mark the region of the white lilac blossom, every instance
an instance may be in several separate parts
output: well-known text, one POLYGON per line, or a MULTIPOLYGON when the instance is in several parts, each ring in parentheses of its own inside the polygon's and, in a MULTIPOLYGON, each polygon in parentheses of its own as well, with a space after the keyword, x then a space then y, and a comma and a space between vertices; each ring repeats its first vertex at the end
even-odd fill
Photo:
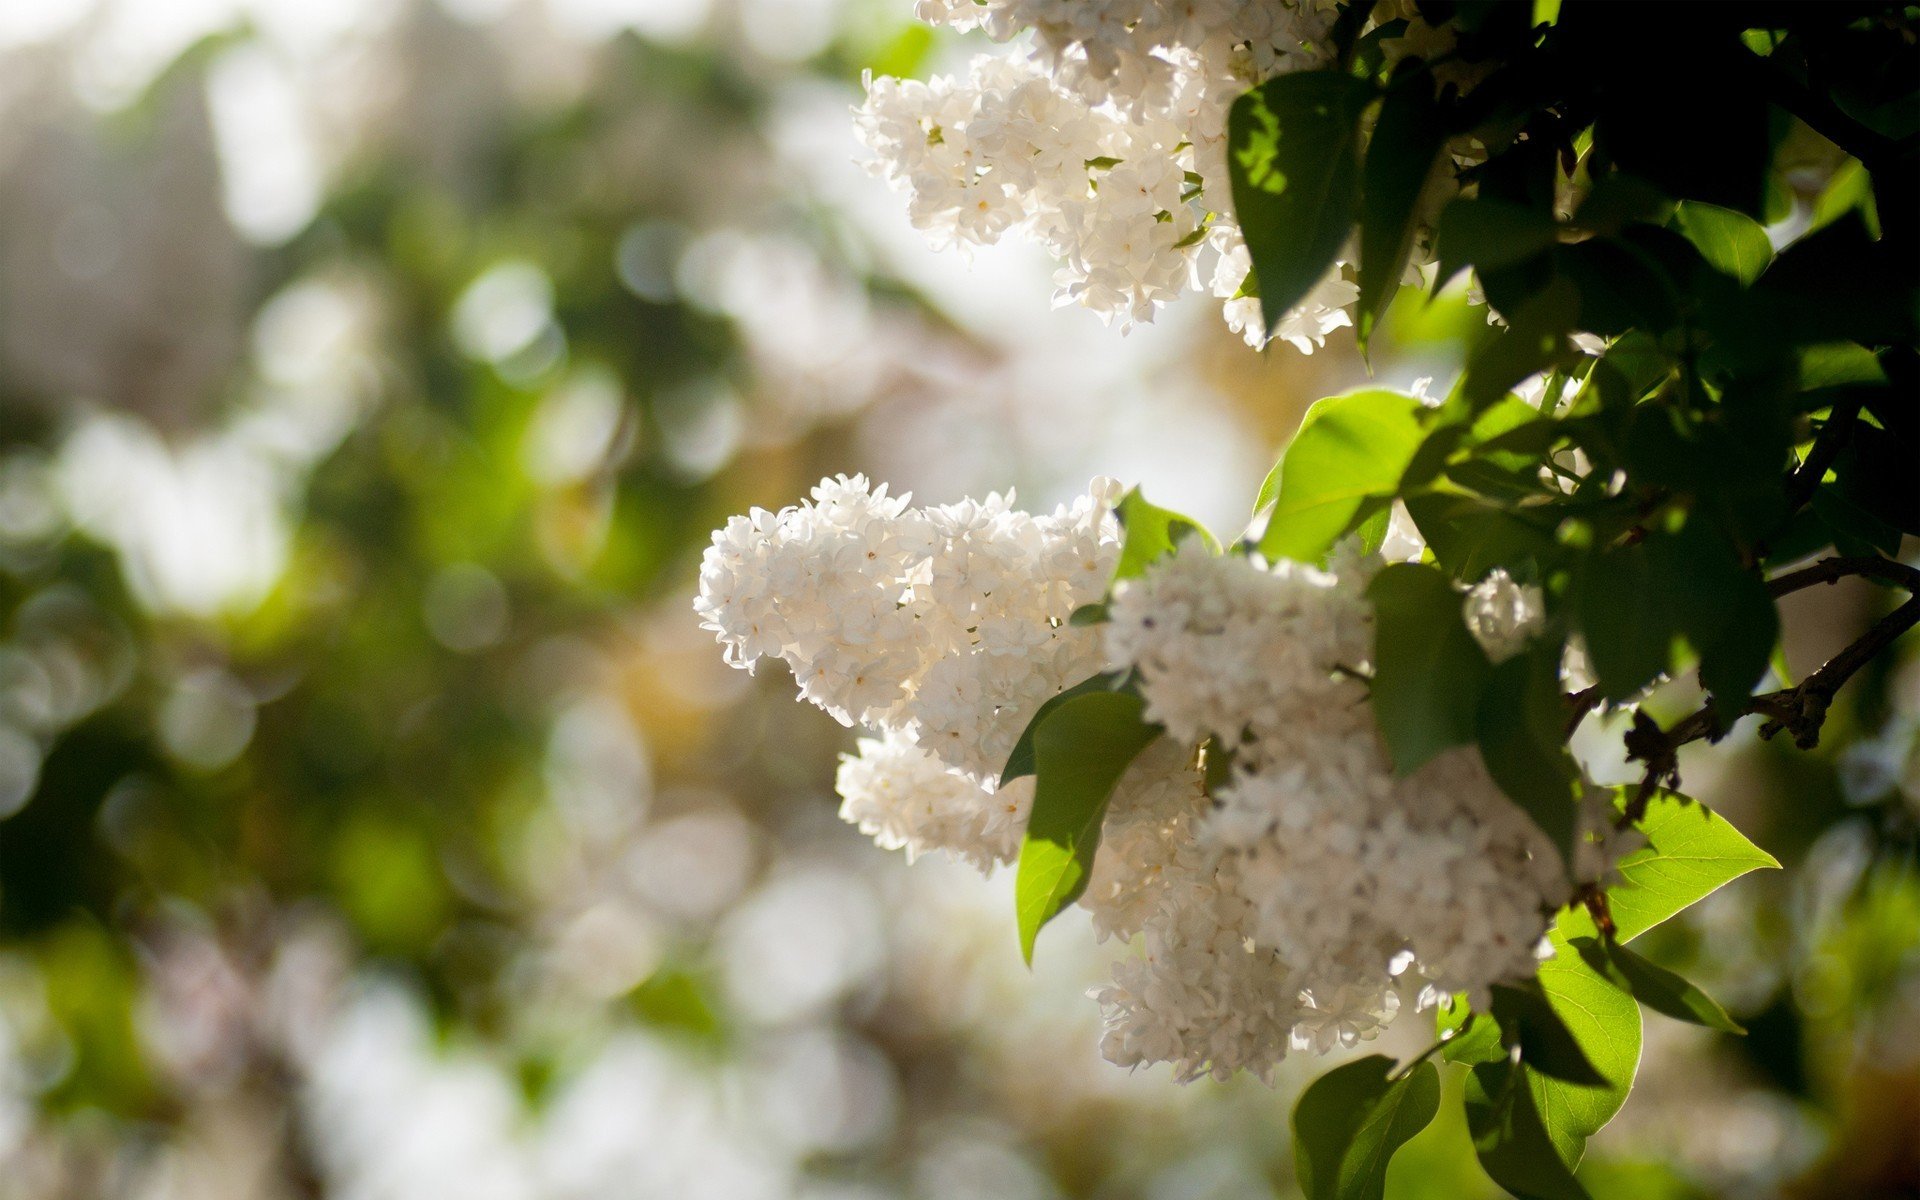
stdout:
POLYGON ((1011 860, 1017 849, 1031 784, 997 794, 997 776, 1019 735, 1043 701, 1099 670, 1098 635, 1067 623, 1073 610, 1100 597, 1118 554, 1117 525, 1110 514, 1118 486, 1097 479, 1087 495, 1047 516, 1012 509, 1010 495, 919 509, 859 476, 823 480, 807 503, 773 512, 758 508, 717 530, 703 561, 696 611, 721 642, 728 662, 749 669, 766 656, 785 661, 804 698, 842 722, 880 730, 841 769, 844 815, 891 849, 945 850, 980 864, 1011 860))
MULTIPOLYGON (((1343 543, 1324 568, 1211 553, 1198 538, 1114 588, 1103 628, 1072 626, 1073 609, 1101 597, 1117 557, 1116 486, 1101 479, 1076 503, 1040 517, 1014 510, 1009 496, 918 509, 857 477, 824 480, 807 504, 733 519, 707 550, 697 610, 739 667, 773 656, 789 665, 804 697, 843 721, 877 730, 844 759, 837 778, 843 817, 888 849, 947 852, 984 870, 1016 859, 1035 789, 1031 776, 1000 786, 996 773, 1043 701, 1104 668, 1127 673, 1163 733, 1125 770, 1110 800, 1083 904, 1098 936, 1134 945, 1095 996, 1104 1011, 1103 1053, 1121 1066, 1170 1063, 1179 1079, 1270 1072, 1291 1049, 1322 1053, 1375 1037, 1398 1014, 1460 991, 1483 1004, 1492 984, 1533 974, 1551 915, 1579 880, 1600 880, 1633 842, 1613 831, 1607 792, 1591 789, 1571 870, 1533 821, 1502 794, 1471 746, 1447 751, 1406 777, 1395 776, 1367 699, 1374 624, 1366 587, 1385 559, 1343 543), (1209 795, 1203 763, 1218 755, 1231 763, 1209 795)), ((1470 625, 1496 657, 1523 643, 1539 618, 1539 596, 1496 574, 1462 598, 1470 625)))
POLYGON ((1286 561, 1267 566, 1188 543, 1139 578, 1118 585, 1106 629, 1107 666, 1134 668, 1149 716, 1186 745, 1208 740, 1212 753, 1232 753, 1235 771, 1197 818, 1168 813, 1193 840, 1159 859, 1130 848, 1129 858, 1154 866, 1156 909, 1142 920, 1145 954, 1118 966, 1113 985, 1097 993, 1107 1016, 1107 1056, 1125 1065, 1170 1061, 1181 1078, 1244 1069, 1264 1077, 1290 1048, 1322 1052, 1374 1036, 1410 998, 1418 1008, 1457 990, 1484 997, 1491 983, 1532 974, 1551 913, 1569 895, 1566 867, 1535 824, 1500 792, 1471 748, 1450 751, 1405 779, 1397 778, 1374 726, 1364 681, 1373 628, 1364 588, 1382 560, 1343 548, 1326 571, 1286 561))
POLYGON ((1462 612, 1468 629, 1492 662, 1501 663, 1520 653, 1531 638, 1541 631, 1545 621, 1544 597, 1539 586, 1518 584, 1504 569, 1497 568, 1466 592, 1462 612))
POLYGON ((859 738, 857 754, 844 756, 836 776, 836 791, 842 798, 840 816, 869 836, 883 849, 903 849, 910 861, 922 853, 942 849, 984 870, 1016 858, 1033 792, 1031 776, 1013 781, 996 791, 982 787, 915 744, 910 735, 891 730, 881 738, 859 738))
MULTIPOLYGON (((1079 304, 1123 325, 1151 322, 1159 306, 1202 286, 1224 302, 1227 323, 1257 347, 1267 340, 1256 300, 1243 295, 1251 264, 1228 204, 1227 112, 1236 96, 1284 70, 1327 62, 1333 5, 1304 0, 921 0, 916 13, 928 23, 983 31, 999 42, 1021 41, 1002 53, 973 58, 964 76, 940 76, 926 82, 871 77, 855 122, 868 169, 907 196, 910 220, 937 246, 988 245, 1015 230, 1044 246, 1058 261, 1056 304, 1079 304)), ((1351 319, 1346 309, 1358 292, 1337 263, 1325 280, 1278 322, 1275 335, 1308 352, 1351 319)))

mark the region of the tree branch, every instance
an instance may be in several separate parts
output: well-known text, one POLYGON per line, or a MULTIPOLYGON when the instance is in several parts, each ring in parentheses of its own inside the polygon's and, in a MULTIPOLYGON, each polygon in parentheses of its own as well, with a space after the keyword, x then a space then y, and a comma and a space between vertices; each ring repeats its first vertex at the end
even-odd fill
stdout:
POLYGON ((1768 592, 1776 598, 1819 584, 1830 584, 1847 577, 1857 577, 1869 579, 1913 592, 1920 592, 1920 570, 1897 561, 1870 556, 1839 556, 1821 560, 1808 566, 1777 577, 1767 583, 1768 592))
MULTIPOLYGON (((1859 670, 1920 621, 1920 570, 1892 560, 1867 557, 1833 557, 1768 581, 1768 591, 1776 597, 1848 577, 1866 578, 1902 588, 1912 593, 1905 602, 1881 618, 1860 637, 1794 687, 1750 697, 1737 706, 1706 704, 1665 730, 1639 710, 1625 737, 1629 760, 1646 763, 1645 777, 1617 823, 1623 828, 1640 820, 1653 793, 1662 785, 1671 786, 1678 780, 1677 750, 1698 740, 1718 741, 1745 715, 1760 715, 1766 718, 1759 732, 1765 740, 1787 730, 1801 750, 1816 747, 1831 703, 1842 686, 1859 670)), ((1582 715, 1592 702, 1589 689, 1568 698, 1582 715)))

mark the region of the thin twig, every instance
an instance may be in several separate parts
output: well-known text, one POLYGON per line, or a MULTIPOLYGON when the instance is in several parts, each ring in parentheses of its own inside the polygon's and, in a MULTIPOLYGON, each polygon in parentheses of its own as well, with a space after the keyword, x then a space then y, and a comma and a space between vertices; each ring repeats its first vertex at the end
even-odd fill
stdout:
POLYGON ((1629 759, 1647 764, 1645 775, 1617 824, 1624 828, 1638 821, 1657 788, 1678 782, 1677 751, 1683 746, 1699 740, 1718 741, 1744 715, 1765 716, 1759 736, 1769 739, 1783 731, 1790 732, 1801 750, 1815 747, 1833 699, 1848 679, 1920 621, 1920 570, 1892 560, 1869 557, 1835 557, 1768 581, 1769 592, 1776 597, 1848 577, 1866 578, 1904 588, 1914 594, 1796 686, 1750 697, 1737 706, 1706 704, 1665 730, 1639 710, 1625 738, 1629 759))

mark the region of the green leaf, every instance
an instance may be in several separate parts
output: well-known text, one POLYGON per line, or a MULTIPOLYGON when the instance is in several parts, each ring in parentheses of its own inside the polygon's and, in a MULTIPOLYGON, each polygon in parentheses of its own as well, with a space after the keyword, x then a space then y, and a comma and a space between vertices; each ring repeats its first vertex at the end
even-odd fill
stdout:
POLYGON ((1529 815, 1560 853, 1564 864, 1572 865, 1579 807, 1575 790, 1579 770, 1565 748, 1565 711, 1559 684, 1558 660, 1562 646, 1556 641, 1494 667, 1481 694, 1477 717, 1477 738, 1486 768, 1505 794, 1529 815))
POLYGON ((1590 557, 1576 579, 1573 595, 1575 618, 1583 634, 1602 694, 1611 701, 1630 699, 1668 669, 1674 634, 1674 615, 1666 603, 1644 545, 1630 545, 1590 557))
POLYGON ((1556 956, 1542 963, 1537 978, 1543 994, 1592 1067, 1607 1081, 1602 1087, 1588 1086, 1531 1072, 1528 1083, 1543 1125, 1568 1168, 1579 1165, 1587 1139, 1604 1127, 1625 1103, 1636 1075, 1642 1047, 1642 1020, 1636 1003, 1591 969, 1567 945, 1563 933, 1557 929, 1550 936, 1556 956))
POLYGON ((1431 1061, 1421 1061, 1402 1078, 1393 1078, 1394 1059, 1375 1054, 1338 1067, 1314 1082, 1302 1095, 1293 1115, 1296 1172, 1307 1200, 1382 1200, 1389 1163, 1394 1152, 1428 1125, 1438 1110, 1440 1087, 1437 1069, 1431 1061))
POLYGON ((1228 117, 1229 170, 1235 214, 1246 241, 1268 333, 1326 274, 1344 245, 1354 220, 1359 190, 1358 140, 1360 115, 1373 98, 1371 86, 1337 69, 1285 73, 1236 99, 1228 117))
POLYGON ((1190 535, 1199 535, 1212 553, 1220 553, 1220 546, 1214 535, 1197 522, 1176 512, 1156 506, 1145 499, 1140 489, 1136 486, 1125 495, 1114 511, 1123 528, 1124 540, 1113 578, 1117 581, 1138 576, 1160 558, 1173 552, 1179 541, 1190 535))
POLYGON ((1068 624, 1073 627, 1090 627, 1108 622, 1110 618, 1109 607, 1105 602, 1094 602, 1077 607, 1069 616, 1068 624))
POLYGON ((1424 435, 1418 416, 1423 407, 1416 397, 1384 390, 1366 390, 1316 401, 1268 481, 1273 484, 1274 510, 1258 548, 1268 560, 1288 558, 1304 562, 1320 562, 1335 542, 1358 523, 1369 500, 1391 496, 1424 435))
POLYGON ((1357 340, 1364 351, 1378 321, 1399 289, 1415 237, 1417 204, 1439 161, 1447 130, 1434 97, 1434 81, 1429 70, 1406 71, 1389 88, 1367 150, 1362 181, 1359 287, 1355 316, 1357 340))
POLYGON ((1376 612, 1375 675, 1370 689, 1374 714, 1398 775, 1407 775, 1445 749, 1474 741, 1477 733, 1476 705, 1492 667, 1465 625, 1462 596, 1441 572, 1430 566, 1400 563, 1388 565, 1376 575, 1367 592, 1376 612))
POLYGON ((1591 1089, 1609 1087, 1610 1080, 1590 1061, 1579 1040, 1547 999, 1541 982, 1530 980, 1517 984, 1492 987, 1492 1015, 1521 1049, 1521 1060, 1535 1073, 1591 1089))
POLYGON ((1036 731, 1047 718, 1063 704, 1081 695, 1115 690, 1125 677, 1127 672, 1110 672, 1095 675, 1063 690, 1042 703, 1018 738, 1000 775, 1000 786, 1024 776, 1034 774, 1036 768, 1034 743, 1036 731))
POLYGON ((1036 790, 1016 872, 1016 912, 1023 956, 1029 964, 1039 929, 1084 892, 1100 837, 1101 823, 1114 786, 1131 761, 1161 733, 1158 727, 1144 723, 1142 699, 1129 693, 1096 691, 1066 699, 1039 723, 1033 737, 1036 790))
POLYGON ((1559 228, 1549 213, 1509 201, 1484 197, 1453 199, 1442 212, 1437 224, 1435 238, 1440 268, 1434 287, 1442 287, 1456 274, 1470 266, 1480 273, 1522 263, 1552 246, 1558 240, 1559 228))
POLYGON ((1462 582, 1482 580, 1494 567, 1513 568, 1539 559, 1559 549, 1551 527, 1539 523, 1555 520, 1551 513, 1540 514, 1511 510, 1458 494, 1434 492, 1407 497, 1407 510, 1440 565, 1462 582))
POLYGON ((1523 302, 1517 309, 1504 313, 1509 322, 1508 328, 1487 338, 1470 356, 1460 390, 1470 408, 1475 412, 1499 401, 1528 376, 1575 362, 1579 356, 1567 339, 1575 327, 1580 304, 1579 292, 1570 280, 1556 277, 1549 285, 1523 302))
POLYGON ((1711 266, 1750 287, 1773 259, 1772 245, 1763 227, 1743 213, 1698 201, 1683 201, 1678 204, 1668 224, 1692 243, 1711 266))
MULTIPOLYGON (((1638 826, 1650 844, 1623 857, 1617 868, 1622 880, 1607 891, 1609 907, 1619 941, 1627 942, 1668 919, 1733 880, 1756 869, 1779 867, 1777 861, 1714 812, 1677 794, 1663 791, 1651 799, 1638 826)), ((1559 920, 1559 936, 1567 939, 1598 934, 1584 910, 1566 910, 1559 920)))
POLYGON ((1885 371, 1875 354, 1858 344, 1839 342, 1804 347, 1799 353, 1798 387, 1805 392, 1817 392, 1855 386, 1885 386, 1888 381, 1885 371))
POLYGON ((1504 1060, 1474 1065, 1466 1081, 1464 1101, 1470 1135, 1482 1167, 1495 1182, 1521 1200, 1590 1200, 1587 1193, 1559 1154, 1542 1121, 1526 1067, 1504 1060))
POLYGON ((1848 213, 1858 211, 1870 237, 1877 241, 1881 236, 1881 228, 1871 178, 1858 159, 1848 158, 1835 172, 1813 206, 1812 218, 1807 233, 1832 223, 1848 213))
POLYGON ((1732 1020, 1721 1006, 1703 991, 1679 975, 1655 964, 1624 946, 1607 944, 1595 938, 1581 937, 1570 943, 1592 969, 1649 1008, 1676 1019, 1733 1034, 1745 1034, 1745 1029, 1732 1020))
POLYGON ((1441 1053, 1447 1061, 1469 1065, 1486 1062, 1503 1061, 1510 1056, 1502 1041, 1500 1026, 1490 1015, 1472 1013, 1462 992, 1446 999, 1436 1010, 1436 1035, 1445 1042, 1441 1053))
POLYGON ((1733 544, 1696 513, 1677 534, 1657 533, 1645 542, 1648 561, 1654 574, 1655 600, 1671 614, 1673 622, 1699 656, 1699 677, 1703 686, 1718 700, 1733 706, 1743 703, 1764 674, 1781 630, 1776 605, 1757 569, 1743 568, 1733 544))

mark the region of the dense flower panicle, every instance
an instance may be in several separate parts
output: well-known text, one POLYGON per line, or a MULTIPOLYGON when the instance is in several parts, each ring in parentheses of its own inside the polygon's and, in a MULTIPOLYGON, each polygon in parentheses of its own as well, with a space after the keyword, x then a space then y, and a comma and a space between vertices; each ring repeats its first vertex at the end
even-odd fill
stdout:
POLYGON ((984 871, 998 863, 1012 861, 1017 854, 1033 792, 1031 776, 993 792, 950 768, 899 732, 890 732, 880 739, 860 738, 857 754, 844 756, 836 776, 836 790, 842 798, 841 816, 886 849, 904 849, 909 861, 924 853, 944 850, 984 871))
MULTIPOLYGON (((916 13, 928 23, 983 30, 997 41, 1024 39, 1019 47, 972 59, 966 74, 922 82, 871 77, 855 122, 869 169, 908 197, 909 218, 937 247, 992 244, 1017 229, 1057 257, 1056 304, 1079 304, 1122 324, 1150 322, 1160 305, 1201 286, 1225 302, 1228 323, 1256 346, 1268 340, 1255 299, 1242 295, 1252 264, 1228 210, 1227 114, 1233 100, 1249 87, 1285 70, 1325 62, 1333 5, 1301 0, 922 0, 916 13)), ((1279 322, 1275 335, 1308 352, 1351 319, 1345 309, 1358 295, 1337 265, 1323 282, 1279 322)))
POLYGON ((840 776, 845 816, 892 848, 948 850, 978 864, 1007 861, 1016 853, 1031 783, 995 795, 997 774, 1033 713, 1047 698, 1099 670, 1098 634, 1066 623, 1074 609, 1100 597, 1117 556, 1116 485, 1101 479, 1077 502, 1040 517, 1016 510, 1001 495, 918 509, 858 476, 823 480, 809 502, 773 513, 757 509, 717 530, 703 562, 696 612, 721 641, 728 662, 750 670, 760 658, 777 657, 789 665, 802 696, 845 724, 862 724, 885 733, 847 761, 840 776))
POLYGON ((1337 668, 1361 669, 1371 652, 1371 625, 1365 604, 1363 571, 1355 570, 1342 576, 1286 561, 1266 570, 1245 557, 1212 555, 1198 539, 1189 538, 1168 558, 1142 577, 1124 582, 1116 589, 1104 635, 1108 668, 1137 668, 1147 716, 1190 745, 1210 736, 1235 749, 1243 761, 1316 754, 1327 733, 1371 725, 1363 686, 1337 668))
MULTIPOLYGON (((1069 615, 1104 592, 1119 550, 1110 481, 1048 517, 1020 513, 1002 496, 918 509, 857 477, 823 481, 809 503, 772 513, 756 510, 716 533, 703 567, 699 612, 737 666, 775 655, 790 664, 803 696, 839 718, 879 730, 844 759, 837 778, 843 816, 887 848, 946 851, 985 870, 1016 859, 1035 791, 1032 776, 998 787, 997 771, 1043 701, 1104 668, 1127 673, 1163 735, 1129 764, 1110 798, 1089 883, 1081 897, 1098 936, 1136 944, 1096 995, 1104 1014, 1103 1053, 1123 1066, 1168 1062, 1181 1080, 1246 1070, 1265 1079, 1291 1049, 1322 1053, 1374 1037, 1400 1012, 1460 991, 1484 1003, 1492 984, 1534 973, 1551 913, 1571 895, 1571 879, 1598 880, 1633 843, 1612 831, 1609 795, 1594 788, 1586 803, 1572 871, 1531 819, 1504 796, 1470 746, 1447 751, 1407 777, 1396 777, 1367 700, 1374 623, 1366 587, 1386 560, 1344 542, 1322 567, 1211 553, 1198 537, 1113 589, 1101 630, 1072 627, 1069 615), (1209 795, 1202 763, 1224 758, 1232 768, 1209 795)), ((1468 623, 1494 657, 1516 652, 1542 620, 1539 594, 1496 573, 1461 598, 1468 623)))
POLYGON ((1267 567, 1190 542, 1142 576, 1117 586, 1106 631, 1107 666, 1134 668, 1149 716, 1187 746, 1209 738, 1213 753, 1232 753, 1236 770, 1202 815, 1168 826, 1191 841, 1157 856, 1128 845, 1126 860, 1152 865, 1154 911, 1135 919, 1145 932, 1145 955, 1118 966, 1113 985, 1098 993, 1107 1015, 1106 1053, 1125 1066, 1167 1060, 1182 1077, 1244 1069, 1264 1076, 1290 1048, 1322 1052, 1374 1036, 1409 999, 1418 1007, 1458 990, 1484 998, 1491 983, 1533 973, 1550 914, 1569 894, 1566 866, 1532 821, 1500 792, 1471 748, 1448 752, 1408 778, 1398 779, 1375 729, 1364 682, 1373 627, 1364 589, 1382 560, 1343 546, 1325 571, 1286 561, 1267 567))
POLYGON ((1334 752, 1284 769, 1241 773, 1220 793, 1221 809, 1199 834, 1240 855, 1242 887, 1255 911, 1252 937, 1284 958, 1317 993, 1343 987, 1381 994, 1400 976, 1431 985, 1437 995, 1465 991, 1483 997, 1491 983, 1532 974, 1550 913, 1568 897, 1565 867, 1538 827, 1497 789, 1472 749, 1450 750, 1407 778, 1396 779, 1374 732, 1362 728, 1334 752))

